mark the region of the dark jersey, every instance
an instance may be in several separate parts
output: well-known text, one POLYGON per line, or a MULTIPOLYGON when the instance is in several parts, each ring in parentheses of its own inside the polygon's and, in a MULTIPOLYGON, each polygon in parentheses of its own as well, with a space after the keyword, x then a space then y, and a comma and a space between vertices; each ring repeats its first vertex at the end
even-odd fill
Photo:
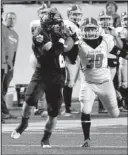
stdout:
POLYGON ((35 72, 32 78, 32 80, 42 80, 46 84, 57 83, 61 85, 64 85, 65 79, 65 65, 64 60, 62 55, 64 50, 63 44, 58 41, 53 43, 51 41, 51 46, 49 50, 44 49, 45 46, 50 43, 50 39, 46 33, 42 30, 39 28, 38 32, 34 35, 33 39, 33 43, 32 48, 37 59, 39 64, 36 68, 35 72), (38 34, 42 34, 44 37, 44 39, 42 43, 38 43, 36 40, 36 36, 40 35, 38 34))

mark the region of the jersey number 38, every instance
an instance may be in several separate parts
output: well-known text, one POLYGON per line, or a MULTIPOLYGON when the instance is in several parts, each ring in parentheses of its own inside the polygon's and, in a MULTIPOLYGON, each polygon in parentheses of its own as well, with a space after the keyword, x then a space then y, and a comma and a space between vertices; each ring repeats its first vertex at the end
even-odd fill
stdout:
POLYGON ((87 59, 88 59, 88 63, 86 67, 89 69, 97 68, 101 68, 102 66, 103 58, 103 54, 95 54, 97 55, 92 54, 88 54, 87 59))

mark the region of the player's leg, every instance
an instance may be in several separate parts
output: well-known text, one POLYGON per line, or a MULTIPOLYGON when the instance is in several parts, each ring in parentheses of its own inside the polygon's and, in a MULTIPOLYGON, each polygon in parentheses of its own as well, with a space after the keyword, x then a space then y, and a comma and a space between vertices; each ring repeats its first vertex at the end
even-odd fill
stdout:
POLYGON ((16 119, 17 117, 11 114, 10 113, 8 107, 7 109, 6 100, 6 95, 8 91, 9 85, 13 77, 13 70, 10 71, 9 70, 7 74, 6 74, 4 79, 3 82, 2 97, 2 107, 5 118, 5 119, 8 118, 6 119, 12 118, 16 119))
POLYGON ((121 109, 123 105, 123 99, 121 94, 119 90, 119 77, 120 79, 119 74, 119 65, 118 65, 114 68, 116 68, 116 72, 115 75, 112 80, 113 80, 114 88, 115 86, 117 100, 119 109, 121 109))
MULTIPOLYGON (((113 80, 116 74, 116 67, 110 67, 111 77, 112 81, 113 80)), ((103 105, 101 101, 99 99, 99 113, 101 113, 104 112, 102 113, 106 112, 106 110, 103 105)))
POLYGON ((65 112, 67 113, 67 117, 71 112, 71 105, 72 95, 73 87, 75 84, 78 77, 80 66, 80 61, 78 57, 75 64, 70 64, 72 63, 68 62, 70 60, 67 60, 66 67, 66 79, 65 86, 63 92, 65 107, 65 112))
POLYGON ((60 108, 63 100, 62 93, 62 86, 61 86, 57 84, 53 84, 52 86, 52 84, 49 86, 45 86, 46 102, 47 100, 48 110, 48 118, 45 125, 44 134, 41 140, 41 146, 44 148, 48 148, 50 147, 49 140, 50 137, 54 128, 55 128, 57 121, 57 117, 59 113, 60 108))
POLYGON ((120 71, 119 69, 120 73, 119 71, 120 75, 119 73, 120 77, 119 75, 120 79, 119 81, 120 83, 120 92, 122 96, 123 100, 123 103, 121 108, 119 109, 122 111, 127 111, 128 109, 128 94, 127 96, 128 92, 128 73, 127 68, 128 64, 128 60, 122 58, 122 61, 120 62, 121 66, 120 64, 120 71))
POLYGON ((46 99, 45 94, 45 92, 39 102, 41 103, 38 103, 39 107, 39 111, 40 109, 42 111, 41 116, 41 117, 45 117, 48 116, 47 107, 46 99))
POLYGON ((90 142, 90 133, 91 121, 90 114, 92 110, 93 102, 94 104, 95 94, 93 90, 92 90, 90 85, 86 83, 83 83, 80 90, 80 94, 79 98, 81 105, 81 123, 83 131, 84 139, 84 145, 83 143, 82 147, 88 147, 90 146, 89 142, 90 144, 89 140, 90 142))
POLYGON ((108 112, 111 116, 112 117, 118 117, 120 112, 119 113, 119 109, 117 103, 116 94, 114 86, 112 80, 108 80, 110 81, 103 83, 100 90, 98 95, 100 99, 104 105, 108 112))
POLYGON ((42 95, 38 102, 36 107, 34 109, 34 115, 41 115, 43 118, 43 116, 47 116, 46 112, 47 114, 47 108, 46 103, 45 94, 43 90, 42 91, 42 95))
POLYGON ((13 131, 11 137, 15 139, 19 138, 22 133, 28 126, 28 121, 30 117, 32 108, 34 105, 35 107, 37 103, 42 94, 42 89, 44 89, 40 86, 42 86, 40 82, 38 81, 31 81, 26 91, 25 97, 25 101, 23 105, 22 114, 21 122, 20 123, 17 128, 13 131))
MULTIPOLYGON (((3 91, 3 84, 6 73, 5 75, 5 69, 2 69, 1 67, 1 91, 3 91)), ((4 109, 4 105, 2 103, 2 93, 1 96, 1 113, 2 111, 1 116, 1 123, 5 123, 4 119, 5 119, 3 116, 4 109)))

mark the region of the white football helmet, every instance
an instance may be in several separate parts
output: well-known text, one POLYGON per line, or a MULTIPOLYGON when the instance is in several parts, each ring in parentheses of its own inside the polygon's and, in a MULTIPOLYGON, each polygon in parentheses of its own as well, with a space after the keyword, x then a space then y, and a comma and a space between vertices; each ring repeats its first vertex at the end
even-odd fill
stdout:
POLYGON ((83 39, 93 40, 94 39, 98 39, 100 35, 100 28, 98 24, 97 20, 91 17, 92 18, 88 18, 84 19, 84 21, 81 27, 81 28, 83 39))
POLYGON ((74 23, 79 24, 81 22, 83 15, 82 10, 80 6, 75 4, 76 5, 71 5, 68 9, 67 13, 68 19, 74 23))
POLYGON ((107 15, 105 11, 103 11, 99 13, 98 22, 101 27, 105 29, 109 27, 113 27, 113 20, 112 16, 108 15, 107 15))
POLYGON ((128 13, 126 12, 122 12, 121 15, 121 23, 122 27, 127 28, 128 28, 128 13))

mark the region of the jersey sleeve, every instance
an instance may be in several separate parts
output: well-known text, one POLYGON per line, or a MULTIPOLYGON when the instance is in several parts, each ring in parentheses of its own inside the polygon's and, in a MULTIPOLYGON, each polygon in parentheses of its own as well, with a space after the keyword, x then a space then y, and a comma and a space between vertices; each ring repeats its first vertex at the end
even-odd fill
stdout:
POLYGON ((104 41, 105 40, 107 44, 107 52, 110 53, 114 47, 115 45, 114 39, 113 36, 112 36, 108 34, 104 34, 103 37, 104 41))
POLYGON ((118 27, 117 29, 116 27, 116 31, 118 35, 121 39, 127 39, 128 38, 128 34, 127 29, 126 29, 122 27, 118 27))

